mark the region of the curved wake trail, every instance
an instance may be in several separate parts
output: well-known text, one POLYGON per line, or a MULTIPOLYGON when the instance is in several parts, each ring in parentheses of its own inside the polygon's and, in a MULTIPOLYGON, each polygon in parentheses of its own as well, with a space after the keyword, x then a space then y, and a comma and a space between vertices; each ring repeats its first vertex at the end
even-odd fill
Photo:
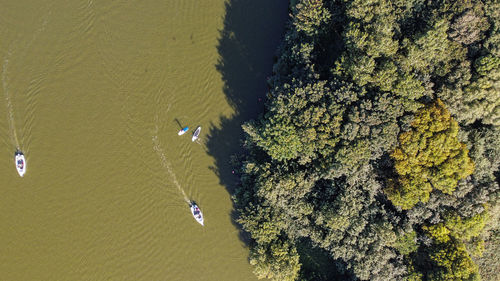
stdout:
POLYGON ((9 123, 10 133, 11 139, 13 143, 16 147, 16 149, 20 149, 19 139, 18 141, 17 133, 15 129, 15 122, 14 117, 13 108, 10 95, 8 88, 6 74, 7 72, 9 62, 9 58, 11 54, 10 50, 4 62, 2 70, 2 82, 3 90, 7 106, 7 115, 9 123))
POLYGON ((187 196, 181 186, 177 180, 170 163, 166 157, 164 152, 160 145, 157 134, 156 135, 152 137, 153 144, 153 148, 160 158, 161 160, 162 165, 166 170, 170 176, 171 179, 174 184, 182 195, 185 201, 189 204, 190 202, 189 198, 187 196))
MULTIPOLYGON (((20 148, 20 144, 15 125, 13 105, 12 104, 12 99, 9 91, 8 84, 8 77, 7 79, 9 60, 12 54, 11 48, 10 47, 6 58, 4 61, 2 68, 2 86, 6 102, 7 108, 7 116, 9 125, 10 133, 10 137, 12 142, 15 146, 18 151, 20 148)), ((31 39, 25 47, 25 48, 29 48, 43 31, 44 31, 46 27, 48 22, 48 18, 51 14, 51 10, 44 18, 40 27, 36 30, 31 39)))

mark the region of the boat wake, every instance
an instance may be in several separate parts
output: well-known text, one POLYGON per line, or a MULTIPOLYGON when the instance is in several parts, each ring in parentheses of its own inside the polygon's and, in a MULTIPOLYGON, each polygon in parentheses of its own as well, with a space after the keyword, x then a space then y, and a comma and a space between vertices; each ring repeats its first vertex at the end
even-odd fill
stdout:
POLYGON ((158 139, 158 137, 156 134, 152 137, 153 147, 154 150, 160 158, 162 166, 165 168, 171 179, 173 183, 177 188, 182 195, 184 200, 185 200, 189 205, 190 201, 183 189, 177 180, 174 172, 173 171, 170 163, 166 157, 158 139))
POLYGON ((10 49, 7 55, 7 57, 4 61, 2 69, 2 85, 5 98, 7 107, 7 116, 9 125, 9 129, 12 142, 16 148, 18 150, 20 146, 19 142, 15 128, 15 124, 13 108, 8 86, 7 76, 9 60, 9 59, 11 55, 10 49))
MULTIPOLYGON (((2 65, 2 87, 6 103, 7 109, 7 117, 9 125, 9 134, 12 144, 15 146, 16 150, 20 150, 20 143, 17 132, 15 124, 16 124, 14 116, 14 107, 12 101, 12 96, 10 92, 9 81, 9 72, 8 74, 10 58, 11 58, 13 54, 12 49, 14 44, 18 43, 17 41, 11 42, 11 43, 6 56, 2 65)), ((30 48, 34 42, 38 39, 39 35, 45 31, 49 18, 51 14, 51 9, 43 18, 40 26, 33 34, 30 41, 24 46, 22 48, 26 50, 30 48)))

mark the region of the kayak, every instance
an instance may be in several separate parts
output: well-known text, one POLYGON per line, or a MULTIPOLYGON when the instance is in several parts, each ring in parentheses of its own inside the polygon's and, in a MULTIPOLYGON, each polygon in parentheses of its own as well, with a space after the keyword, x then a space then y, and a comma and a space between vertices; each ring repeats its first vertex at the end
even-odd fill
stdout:
POLYGON ((197 140, 201 131, 201 126, 198 126, 193 134, 192 139, 193 142, 197 140))
POLYGON ((185 134, 189 129, 189 127, 185 126, 187 127, 185 127, 178 132, 178 134, 179 136, 185 134))
POLYGON ((17 171, 21 177, 23 177, 26 171, 26 161, 24 156, 22 152, 18 151, 16 151, 15 156, 15 163, 17 171))
POLYGON ((204 226, 204 220, 203 215, 201 211, 197 205, 193 202, 191 202, 190 205, 191 212, 196 221, 199 223, 203 226, 204 226))

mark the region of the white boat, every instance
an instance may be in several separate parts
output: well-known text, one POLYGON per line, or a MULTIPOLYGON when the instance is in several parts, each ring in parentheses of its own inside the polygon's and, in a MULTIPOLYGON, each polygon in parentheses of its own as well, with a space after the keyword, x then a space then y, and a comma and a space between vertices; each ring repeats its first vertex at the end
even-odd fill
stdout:
POLYGON ((201 131, 201 126, 198 126, 193 134, 192 139, 193 142, 197 140, 201 131))
POLYGON ((22 178, 26 172, 26 161, 24 156, 22 152, 18 151, 15 154, 15 163, 17 171, 22 178))
POLYGON ((182 128, 178 133, 179 136, 185 134, 189 129, 189 127, 185 126, 187 127, 182 128))
POLYGON ((191 212, 196 221, 199 223, 203 226, 204 226, 204 220, 203 215, 201 211, 197 205, 193 202, 191 202, 190 205, 191 212))

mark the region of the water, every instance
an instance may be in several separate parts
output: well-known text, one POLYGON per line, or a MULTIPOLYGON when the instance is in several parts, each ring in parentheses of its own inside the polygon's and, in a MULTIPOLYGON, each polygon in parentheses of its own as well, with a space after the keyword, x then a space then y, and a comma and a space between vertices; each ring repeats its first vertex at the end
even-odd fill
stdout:
POLYGON ((185 202, 186 201, 189 205, 190 201, 184 190, 179 183, 172 168, 171 164, 167 159, 164 151, 161 147, 161 145, 158 140, 158 136, 156 134, 152 139, 154 145, 153 148, 160 158, 162 166, 164 167, 173 184, 174 184, 182 195, 182 196, 185 202))
POLYGON ((0 114, 0 280, 256 280, 248 261, 248 250, 231 218, 233 209, 230 194, 232 180, 227 166, 229 153, 237 151, 241 122, 256 115, 259 110, 256 96, 264 96, 265 77, 270 74, 273 54, 282 32, 287 13, 287 1, 168 0, 164 1, 66 1, 0 0, 0 68, 2 78, 0 114), (17 146, 25 153, 29 168, 24 178, 17 176, 13 158, 17 146), (201 227, 192 217, 187 203, 190 199, 197 202, 205 215, 205 227, 201 227), (221 40, 235 38, 233 51, 220 48, 221 40), (199 143, 191 142, 192 129, 203 126, 199 143), (180 125, 192 128, 186 135, 178 136, 180 125), (238 59, 249 60, 240 66, 238 59))
POLYGON ((11 98, 8 87, 7 88, 8 81, 7 83, 8 65, 9 62, 8 57, 12 56, 10 51, 9 51, 5 60, 3 64, 2 78, 2 82, 3 90, 5 97, 5 103, 7 107, 7 119, 9 126, 9 130, 8 132, 11 137, 11 141, 12 143, 16 148, 16 150, 19 149, 19 142, 15 128, 15 123, 11 98))

